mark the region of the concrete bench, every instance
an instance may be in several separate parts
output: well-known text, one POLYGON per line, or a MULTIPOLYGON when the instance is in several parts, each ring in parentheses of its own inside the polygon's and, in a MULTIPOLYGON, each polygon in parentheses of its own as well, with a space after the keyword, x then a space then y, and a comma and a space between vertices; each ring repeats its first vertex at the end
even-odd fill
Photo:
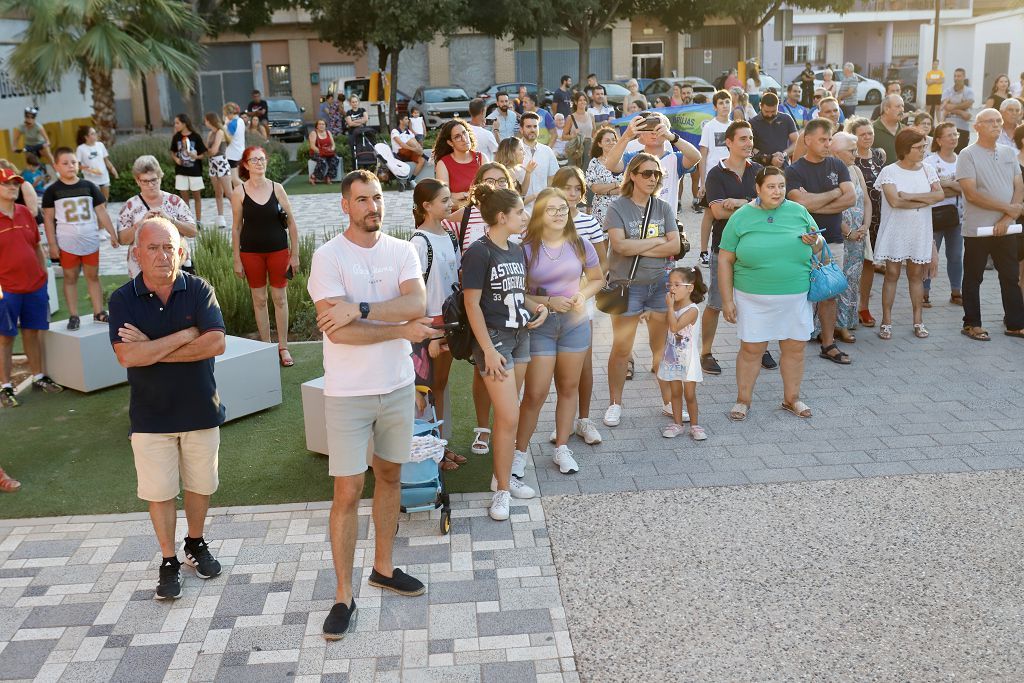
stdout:
POLYGON ((226 422, 281 404, 282 400, 281 378, 277 345, 235 336, 227 336, 225 342, 225 352, 215 358, 214 371, 219 397, 226 410, 226 422))
POLYGON ((58 384, 86 393, 127 382, 126 370, 119 363, 109 341, 109 326, 104 323, 94 323, 92 314, 81 316, 80 330, 67 331, 67 321, 56 321, 43 336, 43 341, 46 372, 58 384))

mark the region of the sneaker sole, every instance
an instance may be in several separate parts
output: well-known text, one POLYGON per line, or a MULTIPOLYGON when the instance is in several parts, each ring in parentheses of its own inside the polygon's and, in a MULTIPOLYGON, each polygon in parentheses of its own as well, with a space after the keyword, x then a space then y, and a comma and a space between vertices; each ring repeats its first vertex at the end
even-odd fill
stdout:
POLYGON ((418 596, 424 594, 426 591, 426 586, 414 591, 404 591, 391 586, 374 581, 368 580, 368 585, 385 590, 387 590, 400 595, 407 596, 418 596))
POLYGON ((159 600, 172 600, 180 598, 182 593, 180 583, 179 586, 179 591, 176 595, 170 596, 162 596, 158 594, 154 594, 154 599, 159 600))
POLYGON ((211 575, 205 575, 200 572, 197 564, 193 561, 186 555, 184 559, 184 564, 188 565, 194 569, 196 574, 199 578, 206 579, 213 578, 220 575, 221 572, 211 575))
POLYGON ((584 442, 588 445, 594 445, 602 443, 603 438, 599 437, 593 440, 589 440, 582 436, 579 438, 583 438, 584 442))
POLYGON ((579 471, 579 467, 566 469, 556 463, 556 467, 557 466, 561 474, 565 475, 577 473, 579 471))
POLYGON ((322 632, 322 635, 325 640, 334 641, 342 640, 348 632, 354 631, 358 620, 358 607, 356 607, 351 614, 348 628, 344 632, 337 634, 322 632))
POLYGON ((495 521, 508 521, 510 514, 506 513, 504 517, 500 516, 496 517, 493 512, 489 509, 488 514, 491 519, 495 521))

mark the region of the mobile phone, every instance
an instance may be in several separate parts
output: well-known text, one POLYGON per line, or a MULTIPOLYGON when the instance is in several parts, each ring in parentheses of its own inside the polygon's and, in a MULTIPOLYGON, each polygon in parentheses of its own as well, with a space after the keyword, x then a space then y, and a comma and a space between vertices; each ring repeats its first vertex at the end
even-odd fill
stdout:
POLYGON ((659 118, 655 115, 651 115, 643 118, 641 124, 639 125, 638 130, 645 131, 652 131, 656 129, 660 122, 659 118))
POLYGON ((800 233, 802 234, 798 236, 801 238, 805 235, 810 235, 815 236, 824 234, 824 230, 815 230, 813 231, 809 231, 805 233, 800 233))
POLYGON ((292 267, 290 265, 285 272, 285 276, 287 280, 292 280, 294 276, 294 272, 292 267))
POLYGON ((451 331, 459 328, 460 324, 456 322, 454 323, 441 323, 433 324, 429 325, 432 329, 446 331, 451 331))
POLYGON ((531 324, 535 322, 540 318, 543 308, 544 307, 538 307, 531 316, 528 321, 528 324, 531 324))

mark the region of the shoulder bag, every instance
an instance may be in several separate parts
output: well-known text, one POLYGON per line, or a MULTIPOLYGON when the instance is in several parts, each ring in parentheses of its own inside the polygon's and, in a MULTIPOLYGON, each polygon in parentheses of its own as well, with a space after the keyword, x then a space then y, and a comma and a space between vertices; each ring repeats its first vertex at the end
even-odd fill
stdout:
MULTIPOLYGON (((633 260, 628 277, 625 281, 609 282, 595 296, 596 307, 603 312, 610 315, 620 315, 628 309, 629 289, 638 267, 640 256, 636 255, 633 260)), ((653 197, 648 200, 645 208, 640 232, 641 236, 646 233, 654 201, 653 197)))
POLYGON ((823 257, 811 254, 810 286, 808 292, 808 300, 814 302, 821 302, 835 297, 848 288, 848 281, 840 266, 833 261, 831 252, 826 241, 824 249, 828 256, 829 262, 825 263, 823 257))

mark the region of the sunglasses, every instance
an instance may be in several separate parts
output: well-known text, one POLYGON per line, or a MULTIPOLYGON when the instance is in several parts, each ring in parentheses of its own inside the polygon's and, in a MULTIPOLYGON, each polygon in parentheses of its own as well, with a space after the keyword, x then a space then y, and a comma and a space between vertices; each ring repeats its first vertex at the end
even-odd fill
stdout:
POLYGON ((660 170, 646 169, 648 170, 638 171, 637 174, 638 175, 645 179, 655 178, 659 179, 663 177, 663 172, 660 170))

